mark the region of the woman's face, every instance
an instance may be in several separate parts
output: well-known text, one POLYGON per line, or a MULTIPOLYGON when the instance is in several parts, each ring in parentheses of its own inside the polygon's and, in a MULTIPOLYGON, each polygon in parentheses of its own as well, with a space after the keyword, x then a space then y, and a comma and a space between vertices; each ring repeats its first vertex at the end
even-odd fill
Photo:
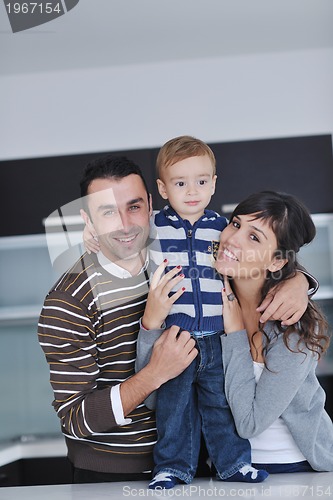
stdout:
POLYGON ((283 266, 283 262, 274 257, 277 247, 277 241, 274 233, 268 222, 262 219, 254 219, 254 214, 240 215, 232 219, 230 223, 222 232, 220 238, 220 243, 216 261, 216 268, 219 273, 234 278, 238 278, 249 279, 266 277, 267 271, 276 271, 283 266))

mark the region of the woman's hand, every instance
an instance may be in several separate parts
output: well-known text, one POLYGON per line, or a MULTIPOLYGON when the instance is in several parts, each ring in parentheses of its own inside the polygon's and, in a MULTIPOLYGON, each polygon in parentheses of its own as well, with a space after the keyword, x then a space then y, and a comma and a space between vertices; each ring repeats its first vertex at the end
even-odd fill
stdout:
POLYGON ((184 274, 179 274, 181 270, 181 266, 177 266, 164 275, 164 271, 167 265, 167 259, 156 269, 150 284, 150 288, 144 314, 142 320, 142 326, 147 330, 160 328, 170 311, 173 304, 184 292, 186 288, 180 287, 170 298, 169 295, 170 291, 184 278, 184 274))
POLYGON ((241 330, 245 328, 241 310, 240 306, 237 299, 233 293, 227 276, 223 276, 224 286, 222 291, 223 309, 223 314, 224 330, 226 334, 241 330), (229 295, 230 299, 227 299, 229 295))

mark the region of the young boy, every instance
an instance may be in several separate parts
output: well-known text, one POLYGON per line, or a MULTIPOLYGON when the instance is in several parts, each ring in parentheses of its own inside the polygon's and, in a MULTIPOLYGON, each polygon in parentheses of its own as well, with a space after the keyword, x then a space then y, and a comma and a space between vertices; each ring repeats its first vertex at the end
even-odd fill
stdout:
MULTIPOLYGON (((154 448, 154 477, 148 488, 170 488, 180 482, 191 483, 196 470, 200 445, 201 429, 204 435, 209 455, 221 480, 230 481, 261 482, 267 477, 268 472, 251 468, 251 451, 249 441, 238 437, 232 416, 224 394, 224 378, 221 353, 220 334, 223 329, 221 292, 222 282, 214 267, 213 251, 217 249, 221 231, 227 226, 227 219, 206 208, 215 190, 216 174, 214 154, 205 143, 192 137, 184 136, 169 140, 160 150, 157 160, 158 187, 161 197, 169 201, 169 205, 155 215, 154 221, 158 237, 150 249, 156 263, 167 258, 166 271, 178 267, 182 279, 170 292, 178 295, 165 321, 165 328, 175 324, 182 330, 188 330, 195 340, 199 355, 181 375, 160 387, 157 393, 156 413, 158 434, 158 441, 154 448)), ((158 307, 149 307, 149 298, 142 322, 142 328, 138 337, 137 366, 144 364, 156 337, 147 330, 161 326, 164 319, 158 307)))

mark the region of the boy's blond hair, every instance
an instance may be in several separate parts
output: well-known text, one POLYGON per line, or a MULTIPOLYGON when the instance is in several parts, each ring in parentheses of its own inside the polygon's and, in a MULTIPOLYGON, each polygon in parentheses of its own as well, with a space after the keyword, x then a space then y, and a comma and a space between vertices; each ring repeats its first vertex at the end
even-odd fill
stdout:
POLYGON ((195 156, 202 156, 207 155, 211 161, 213 169, 213 176, 216 172, 216 160, 213 152, 207 144, 200 140, 191 136, 179 136, 168 141, 163 145, 158 154, 156 162, 157 177, 162 179, 163 170, 177 162, 195 156))

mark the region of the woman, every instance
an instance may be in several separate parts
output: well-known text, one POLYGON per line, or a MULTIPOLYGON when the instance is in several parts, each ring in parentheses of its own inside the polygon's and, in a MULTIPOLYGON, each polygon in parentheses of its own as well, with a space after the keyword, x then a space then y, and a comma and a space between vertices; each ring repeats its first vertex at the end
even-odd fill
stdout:
POLYGON ((324 409, 325 394, 318 381, 315 372, 317 362, 328 347, 327 324, 322 314, 311 300, 305 313, 296 325, 282 328, 279 322, 270 321, 263 325, 259 324, 259 314, 256 309, 261 300, 272 288, 295 275, 297 264, 296 256, 301 246, 310 242, 315 237, 315 228, 309 213, 302 203, 293 196, 268 191, 251 195, 237 206, 226 229, 222 233, 215 267, 224 277, 223 304, 224 333, 221 337, 226 396, 233 414, 237 430, 241 437, 250 439, 253 465, 270 473, 316 471, 333 471, 333 423, 324 409))

